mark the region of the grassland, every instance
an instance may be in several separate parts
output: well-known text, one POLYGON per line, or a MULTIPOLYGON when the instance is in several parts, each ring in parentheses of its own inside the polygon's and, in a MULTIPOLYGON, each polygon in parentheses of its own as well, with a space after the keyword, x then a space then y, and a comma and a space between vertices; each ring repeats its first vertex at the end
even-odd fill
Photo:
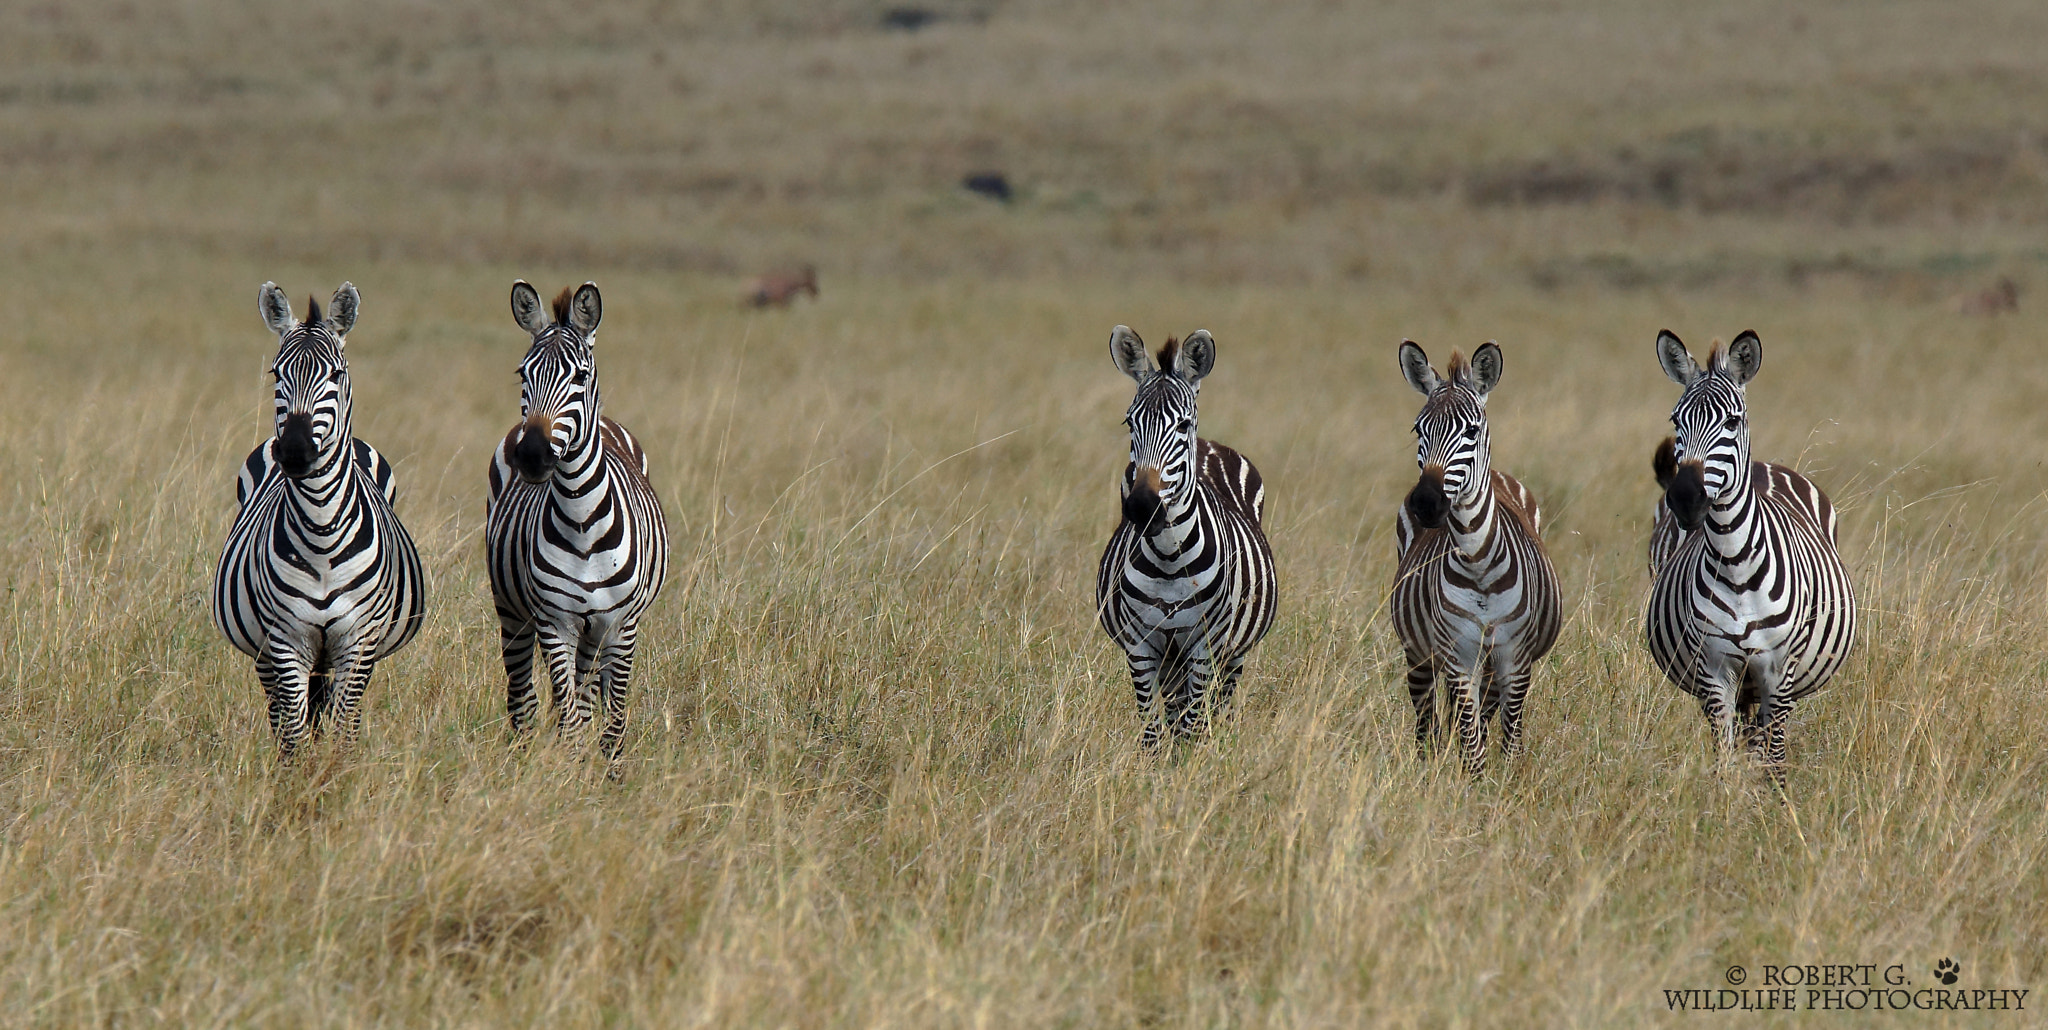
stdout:
MULTIPOLYGON (((0 267, 11 303, 0 325, 0 580, 0 1022, 23 1025, 1632 1026, 1663 1016, 1665 988, 1720 987, 1731 964, 1899 963, 1919 987, 1952 955, 1967 987, 2048 988, 2048 552, 2042 227, 2048 226, 2048 11, 2022 5, 1448 5, 1419 9, 934 5, 943 19, 914 34, 879 29, 880 5, 323 4, 299 10, 203 2, 28 6, 0 45, 0 267), (263 431, 270 347, 253 302, 264 279, 323 296, 346 277, 364 292, 352 353, 359 433, 390 455, 432 582, 429 626, 372 684, 363 751, 277 769, 252 670, 208 625, 205 590, 231 515, 233 467, 263 431), (1665 325, 1697 344, 1756 327, 1767 359, 1750 393, 1759 453, 1807 469, 1843 508, 1843 549, 1865 604, 1862 644, 1834 688, 1800 710, 1786 804, 1751 769, 1717 766, 1694 705, 1660 678, 1638 642, 1652 448, 1673 395, 1650 349, 1665 325), (666 594, 645 628, 622 783, 561 748, 511 754, 480 542, 486 453, 516 415, 519 334, 504 304, 513 277, 604 287, 600 366, 609 410, 647 443, 677 549, 666 594), (1497 460, 1540 493, 1570 620, 1531 697, 1529 757, 1478 782, 1414 756, 1382 603, 1392 574, 1391 514, 1415 473, 1394 344, 1410 336, 1441 352, 1499 338, 1507 373, 1492 405, 1497 460), (1160 760, 1140 754, 1121 658, 1091 621, 1093 563, 1111 528, 1128 385, 1103 354, 1118 321, 1155 340, 1206 325, 1220 342, 1202 425, 1264 470, 1284 607, 1219 735, 1160 760), (821 301, 758 314, 735 303, 745 273, 799 259, 821 266, 821 301), (2021 287, 2017 314, 1964 318, 1948 301, 2006 275, 2021 287), (959 174, 991 166, 1020 184, 1008 207, 957 190, 959 174)), ((2038 1026, 2033 994, 2024 1013, 1899 1021, 2038 1026)), ((1862 1026, 1875 1016, 1805 1013, 1764 1019, 1862 1026)))

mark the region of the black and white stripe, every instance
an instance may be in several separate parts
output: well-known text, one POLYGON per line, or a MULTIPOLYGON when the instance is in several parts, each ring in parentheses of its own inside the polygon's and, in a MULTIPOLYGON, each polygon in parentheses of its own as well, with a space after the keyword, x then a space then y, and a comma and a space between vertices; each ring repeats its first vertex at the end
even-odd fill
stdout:
POLYGON ((516 322, 533 336, 531 346, 520 367, 523 421, 506 436, 492 457, 486 534, 487 556, 508 679, 508 714, 515 734, 531 728, 539 705, 532 679, 536 640, 548 665, 559 730, 572 733, 588 722, 601 698, 604 716, 598 742, 607 758, 616 757, 623 732, 639 619, 656 598, 666 575, 668 541, 661 505, 647 477, 647 455, 626 428, 602 415, 592 340, 602 315, 599 291, 593 283, 562 292, 554 301, 552 323, 535 289, 521 280, 512 287, 511 303, 516 322))
POLYGON ((1535 662, 1551 650, 1561 627, 1561 604, 1556 575, 1540 540, 1540 508, 1534 495, 1508 474, 1491 469, 1486 399, 1501 377, 1503 363, 1499 345, 1489 341, 1476 351, 1469 365, 1453 350, 1445 375, 1439 377, 1420 346, 1404 340, 1398 360, 1406 380, 1427 399, 1415 422, 1421 478, 1396 517, 1398 569, 1390 600, 1390 618, 1406 653, 1408 692, 1415 711, 1417 742, 1427 748, 1443 730, 1435 709, 1435 682, 1440 676, 1455 719, 1466 769, 1475 775, 1484 770, 1487 722, 1500 711, 1504 754, 1511 758, 1522 751, 1522 713, 1535 662))
POLYGON ((369 444, 352 436, 351 391, 343 340, 356 320, 359 301, 355 287, 345 282, 333 295, 328 318, 311 299, 307 319, 295 322, 286 295, 273 283, 263 284, 259 310, 281 342, 272 370, 275 377, 273 436, 250 453, 237 480, 239 511, 219 561, 212 593, 213 621, 235 647, 254 658, 273 730, 286 757, 331 719, 340 725, 345 747, 354 747, 360 733, 361 699, 376 662, 398 651, 415 636, 424 615, 424 579, 417 551, 393 510, 395 491, 391 466, 369 444))
POLYGON ((1777 778, 1785 760, 1785 724, 1795 701, 1824 686, 1842 665, 1854 641, 1856 614, 1854 592, 1837 550, 1836 514, 1827 496, 1797 471, 1752 459, 1744 387, 1761 366, 1761 344, 1754 331, 1741 334, 1725 351, 1717 344, 1702 369, 1676 336, 1665 330, 1657 340, 1658 359, 1668 376, 1685 388, 1670 417, 1677 434, 1661 448, 1655 466, 1666 489, 1649 549, 1655 580, 1644 619, 1650 650, 1668 679, 1698 698, 1725 751, 1735 744, 1738 711, 1751 749, 1760 754, 1777 778))
POLYGON ((1140 711, 1146 720, 1142 741, 1154 747, 1169 730, 1178 736, 1199 734, 1230 700, 1248 652, 1270 629, 1277 605, 1277 578, 1271 551, 1262 529, 1263 482, 1253 465, 1230 448, 1196 437, 1197 386, 1213 367, 1216 345, 1205 329, 1180 342, 1168 339, 1155 366, 1138 336, 1121 324, 1112 331, 1111 351, 1117 367, 1138 382, 1127 416, 1132 446, 1122 485, 1122 521, 1102 555, 1097 586, 1098 619, 1105 630, 1125 650, 1140 711))

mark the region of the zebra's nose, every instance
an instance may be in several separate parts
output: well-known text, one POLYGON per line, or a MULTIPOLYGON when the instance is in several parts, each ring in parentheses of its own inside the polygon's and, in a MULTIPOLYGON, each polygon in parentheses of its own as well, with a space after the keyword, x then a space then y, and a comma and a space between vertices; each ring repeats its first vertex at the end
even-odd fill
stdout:
POLYGON ((1425 469, 1404 503, 1410 518, 1422 529, 1437 529, 1444 525, 1449 506, 1443 484, 1442 468, 1432 466, 1425 469))
POLYGON ((1142 528, 1148 527, 1157 517, 1162 506, 1160 494, 1162 483, 1159 469, 1137 465, 1133 470, 1129 485, 1125 492, 1122 505, 1125 519, 1142 528))
POLYGON ((287 415, 279 432, 275 455, 281 469, 288 477, 301 478, 310 472, 317 455, 317 449, 314 444, 312 416, 307 413, 293 413, 287 415))
POLYGON ((542 482, 552 474, 554 462, 552 435, 554 419, 538 414, 527 419, 519 428, 511 450, 511 461, 516 471, 529 482, 542 482))
POLYGON ((1705 482, 1703 462, 1695 460, 1678 463, 1666 488, 1665 503, 1682 529, 1688 532, 1698 528, 1703 522, 1709 503, 1705 482))

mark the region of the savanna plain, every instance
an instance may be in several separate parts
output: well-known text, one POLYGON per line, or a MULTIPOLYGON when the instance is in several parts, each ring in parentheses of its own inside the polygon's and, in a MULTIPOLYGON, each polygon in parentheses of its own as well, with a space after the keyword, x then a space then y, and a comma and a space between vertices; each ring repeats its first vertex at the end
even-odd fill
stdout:
MULTIPOLYGON (((1950 957, 1965 987, 2048 988, 2048 471, 2048 242, 2048 9, 2034 3, 1138 4, 930 3, 923 21, 876 3, 80 3, 16 4, 0 43, 0 581, 0 1022, 10 1025, 1627 1026, 1668 1018, 1666 990, 1725 987, 1731 965, 1898 964, 1917 989, 1950 957), (431 581, 425 630, 372 681, 362 748, 278 766, 252 667, 210 627, 206 587, 231 518, 237 462, 270 430, 262 281, 323 300, 346 278, 364 298, 349 346, 358 433, 389 456, 431 581), (1799 708, 1783 797, 1749 764, 1718 761, 1695 704, 1659 676, 1640 641, 1653 450, 1675 395, 1651 349, 1666 326, 1695 346, 1756 328, 1766 360, 1749 393, 1758 456, 1801 467, 1834 497, 1862 614, 1857 650, 1831 688, 1799 708), (604 289, 598 365, 607 409, 647 445, 675 549, 665 593, 644 624, 620 779, 566 744, 512 750, 481 540, 487 454, 518 415, 512 279, 604 289), (1385 605, 1418 405, 1393 360, 1404 336, 1438 357, 1497 338, 1507 360, 1491 405, 1495 461, 1539 494, 1568 620, 1530 698, 1528 755, 1478 778, 1416 753, 1385 605), (1105 353, 1117 322, 1152 341, 1208 327, 1219 342, 1200 425, 1263 469, 1283 608, 1214 736, 1145 755, 1121 655, 1093 622, 1094 564, 1114 525, 1130 388, 1105 353), (822 294, 765 312, 738 303, 749 274, 812 262, 822 294), (1009 178, 1006 203, 960 188, 978 170, 1009 178)), ((1810 1012, 1679 1016, 1746 1023, 2040 1025, 2048 996, 2010 1013, 1810 1012)))

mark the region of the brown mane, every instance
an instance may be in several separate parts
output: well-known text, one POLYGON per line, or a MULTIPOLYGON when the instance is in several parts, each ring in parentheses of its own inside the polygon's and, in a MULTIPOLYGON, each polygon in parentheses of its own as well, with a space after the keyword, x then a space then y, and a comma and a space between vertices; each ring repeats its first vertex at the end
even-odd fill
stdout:
POLYGON ((1451 352, 1447 362, 1444 378, 1448 381, 1455 382, 1470 380, 1469 364, 1463 354, 1458 350, 1454 348, 1451 352))
POLYGON ((570 305, 574 294, 574 288, 565 286, 553 300, 552 305, 554 321, 558 324, 567 324, 569 320, 570 305))
POLYGON ((1178 355, 1179 342, 1177 338, 1169 336, 1158 354, 1158 364, 1161 371, 1172 372, 1178 355))

